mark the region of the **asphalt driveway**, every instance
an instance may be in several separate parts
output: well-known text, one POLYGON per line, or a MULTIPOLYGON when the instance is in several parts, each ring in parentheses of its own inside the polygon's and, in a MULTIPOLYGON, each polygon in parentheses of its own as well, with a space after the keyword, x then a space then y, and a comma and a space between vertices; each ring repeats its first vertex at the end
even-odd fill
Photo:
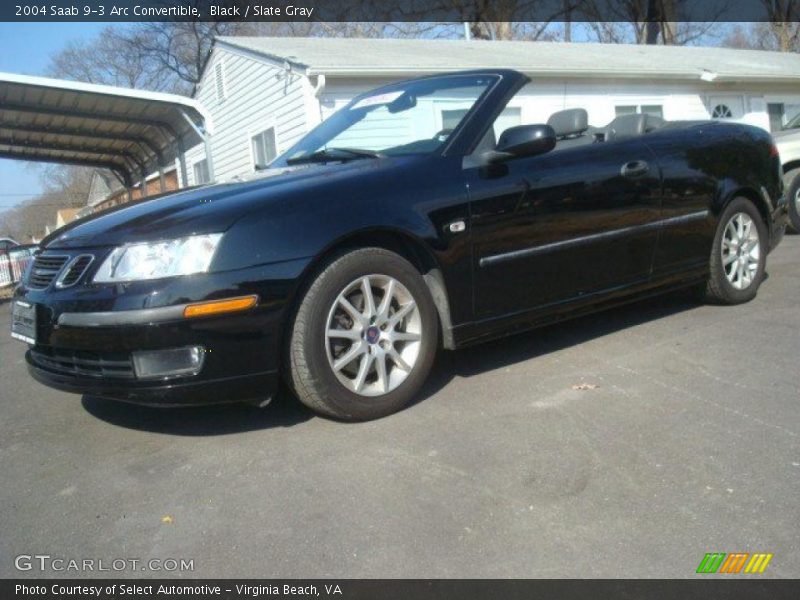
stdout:
MULTIPOLYGON (((768 260, 769 277, 754 302, 738 307, 699 306, 685 294, 675 294, 460 352, 441 354, 423 398, 404 412, 370 424, 343 424, 315 417, 287 397, 262 410, 242 406, 163 411, 59 393, 35 383, 25 370, 22 344, 0 334, 0 577, 82 575, 74 572, 16 571, 15 556, 40 554, 67 559, 193 559, 195 571, 171 574, 187 577, 691 577, 706 552, 761 551, 775 554, 764 576, 800 578, 800 236, 790 236, 768 260)), ((0 332, 8 331, 8 303, 0 305, 0 332)), ((166 575, 126 569, 118 575, 166 575)))

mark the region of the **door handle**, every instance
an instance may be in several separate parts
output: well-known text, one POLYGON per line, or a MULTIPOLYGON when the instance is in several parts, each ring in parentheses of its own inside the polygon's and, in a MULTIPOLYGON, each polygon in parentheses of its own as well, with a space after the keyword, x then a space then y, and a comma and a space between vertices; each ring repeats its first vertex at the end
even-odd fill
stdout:
POLYGON ((649 170, 649 166, 647 162, 642 160, 635 160, 625 163, 622 167, 620 173, 623 177, 632 178, 638 177, 646 174, 649 170))

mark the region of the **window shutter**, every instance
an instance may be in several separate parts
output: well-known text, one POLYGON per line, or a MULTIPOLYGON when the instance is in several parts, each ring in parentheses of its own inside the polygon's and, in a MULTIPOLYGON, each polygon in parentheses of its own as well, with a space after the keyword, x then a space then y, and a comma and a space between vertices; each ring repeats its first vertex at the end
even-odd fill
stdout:
POLYGON ((224 102, 226 95, 224 65, 223 61, 220 60, 215 63, 214 69, 215 85, 217 101, 220 103, 224 102))

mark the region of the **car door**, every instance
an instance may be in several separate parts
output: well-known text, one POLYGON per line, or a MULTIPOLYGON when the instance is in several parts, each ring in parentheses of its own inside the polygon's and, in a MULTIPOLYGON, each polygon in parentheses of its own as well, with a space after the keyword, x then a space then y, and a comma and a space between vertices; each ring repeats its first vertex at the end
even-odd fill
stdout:
POLYGON ((511 160, 501 165, 466 169, 470 198, 476 319, 485 319, 568 301, 590 294, 648 279, 656 246, 660 196, 660 174, 654 155, 638 138, 609 142, 590 143, 533 157, 511 160))
POLYGON ((727 138, 714 133, 718 128, 712 126, 701 128, 689 128, 662 135, 658 132, 647 138, 647 145, 657 156, 661 170, 663 186, 662 209, 662 222, 659 233, 658 247, 653 268, 653 278, 660 278, 698 268, 706 268, 714 234, 715 222, 709 209, 717 190, 718 179, 724 178, 726 172, 737 169, 737 164, 743 168, 747 160, 727 138))

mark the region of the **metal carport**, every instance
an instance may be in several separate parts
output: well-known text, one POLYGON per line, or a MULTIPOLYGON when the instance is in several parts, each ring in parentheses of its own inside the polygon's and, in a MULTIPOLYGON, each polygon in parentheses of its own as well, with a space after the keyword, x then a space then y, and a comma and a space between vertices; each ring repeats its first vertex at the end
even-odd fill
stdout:
POLYGON ((210 178, 214 178, 209 139, 213 129, 209 113, 195 100, 177 95, 0 72, 0 158, 59 163, 111 169, 130 192, 138 178, 142 181, 142 195, 146 195, 145 177, 158 172, 161 177, 161 190, 164 191, 164 169, 179 159, 182 181, 188 181, 183 153, 188 148, 204 142, 210 178))

